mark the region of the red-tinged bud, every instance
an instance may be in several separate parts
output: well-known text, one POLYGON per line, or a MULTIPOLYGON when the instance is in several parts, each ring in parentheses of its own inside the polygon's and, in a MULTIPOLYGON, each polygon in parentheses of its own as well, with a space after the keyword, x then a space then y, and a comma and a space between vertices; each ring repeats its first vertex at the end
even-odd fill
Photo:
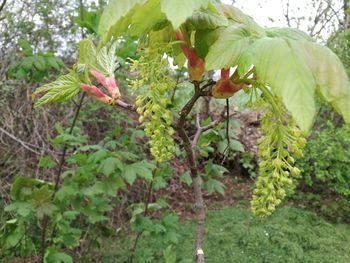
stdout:
POLYGON ((193 81, 201 81, 203 77, 203 75, 205 71, 205 63, 202 59, 197 56, 194 48, 189 49, 191 50, 190 54, 188 57, 188 70, 190 78, 193 81))
POLYGON ((91 69, 90 72, 95 78, 99 83, 105 87, 107 86, 106 79, 104 75, 95 69, 91 69))
POLYGON ((90 72, 96 79, 96 80, 106 88, 113 99, 114 100, 115 100, 121 97, 121 95, 114 78, 114 76, 106 77, 101 73, 95 69, 91 69, 90 72))
MULTIPOLYGON (((198 56, 195 49, 191 47, 188 47, 188 45, 184 43, 183 43, 179 45, 188 60, 188 71, 190 76, 190 80, 195 81, 201 81, 203 75, 205 71, 205 64, 204 60, 199 57, 198 56)), ((181 31, 177 30, 175 33, 176 35, 176 39, 182 41, 184 41, 184 37, 181 31)))
POLYGON ((114 101, 120 98, 121 96, 119 89, 115 81, 114 75, 110 77, 106 78, 106 87, 110 94, 114 101))
POLYGON ((99 89, 95 86, 90 86, 86 84, 81 83, 80 85, 81 89, 87 93, 87 94, 95 99, 100 101, 106 104, 112 105, 111 104, 113 103, 113 99, 105 94, 99 89))
POLYGON ((176 39, 180 41, 182 40, 183 42, 184 38, 184 37, 181 31, 182 30, 176 30, 175 35, 176 35, 176 39))
POLYGON ((229 79, 230 75, 230 68, 226 69, 222 68, 224 69, 221 69, 221 79, 229 79))
POLYGON ((221 79, 213 86, 212 91, 212 96, 216 98, 224 99, 228 98, 232 96, 238 91, 242 89, 245 85, 244 83, 240 84, 235 84, 229 79, 221 79))

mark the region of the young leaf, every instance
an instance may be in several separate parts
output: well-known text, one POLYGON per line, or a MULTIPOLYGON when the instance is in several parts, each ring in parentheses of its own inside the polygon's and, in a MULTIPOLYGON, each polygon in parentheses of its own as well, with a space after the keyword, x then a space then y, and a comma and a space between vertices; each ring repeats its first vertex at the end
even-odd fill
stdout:
POLYGON ((45 94, 35 102, 34 107, 36 108, 45 104, 53 102, 61 102, 66 101, 72 98, 80 91, 79 80, 75 73, 73 71, 68 74, 60 77, 55 81, 38 88, 32 95, 33 100, 38 94, 45 94))
POLYGON ((116 61, 117 59, 115 54, 116 48, 117 43, 115 41, 112 45, 108 46, 107 45, 102 48, 98 51, 95 59, 93 63, 91 63, 91 66, 99 71, 106 76, 111 77, 109 76, 114 76, 114 72, 117 66, 117 62, 116 61))
POLYGON ((155 25, 161 21, 167 20, 164 14, 165 13, 161 13, 159 0, 148 0, 148 2, 141 8, 136 10, 132 17, 131 22, 130 31, 129 31, 131 36, 137 36, 139 37, 146 33, 150 32, 155 25))
POLYGON ((116 37, 123 33, 128 27, 130 23, 132 16, 133 11, 145 3, 148 0, 110 0, 101 17, 98 32, 101 36, 102 44, 104 44, 109 40, 112 35, 116 36, 116 37))

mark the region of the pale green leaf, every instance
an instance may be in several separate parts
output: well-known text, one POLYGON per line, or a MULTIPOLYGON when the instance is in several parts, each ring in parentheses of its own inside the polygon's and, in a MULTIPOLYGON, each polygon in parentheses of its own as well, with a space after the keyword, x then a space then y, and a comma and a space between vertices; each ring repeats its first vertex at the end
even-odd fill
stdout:
POLYGON ((94 61, 95 61, 97 53, 96 48, 92 41, 90 40, 84 39, 79 42, 78 49, 78 54, 77 63, 80 64, 90 64, 94 61))
POLYGON ((96 69, 103 74, 107 76, 114 76, 114 72, 118 64, 117 62, 117 58, 115 53, 117 44, 116 41, 111 45, 106 45, 99 50, 98 51, 95 59, 93 63, 91 63, 91 66, 96 69))
POLYGON ((317 90, 323 98, 331 104, 343 117, 346 123, 350 123, 350 83, 346 71, 339 58, 328 48, 309 42, 303 42, 303 46, 304 56, 308 65, 312 69, 317 85, 317 90))
POLYGON ((76 74, 73 71, 68 74, 60 77, 55 81, 47 84, 35 90, 33 94, 33 100, 36 96, 36 95, 44 93, 45 94, 35 102, 34 107, 36 108, 45 104, 53 102, 61 102, 69 100, 72 98, 80 91, 79 80, 76 74))
POLYGON ((308 131, 312 124, 316 112, 314 98, 316 86, 312 72, 305 61, 304 54, 302 50, 301 42, 280 38, 263 38, 258 40, 254 43, 254 47, 252 59, 252 64, 254 64, 258 80, 268 85, 275 95, 282 98, 284 104, 303 131, 308 131))
POLYGON ((222 5, 218 5, 218 11, 222 14, 226 16, 228 18, 239 24, 245 25, 252 34, 252 35, 259 36, 264 36, 265 34, 264 29, 259 26, 251 17, 245 14, 239 9, 231 5, 221 4, 222 5))
POLYGON ((106 43, 112 35, 117 36, 121 35, 128 27, 131 21, 132 15, 135 10, 146 2, 148 0, 110 0, 102 15, 100 20, 98 32, 101 36, 102 44, 106 43))
POLYGON ((131 36, 137 36, 139 37, 148 32, 151 31, 154 26, 158 23, 162 21, 166 21, 166 17, 165 17, 164 13, 161 12, 160 7, 160 0, 148 0, 148 2, 140 8, 136 10, 132 17, 131 21, 131 25, 129 31, 131 36))
POLYGON ((213 45, 212 44, 210 48, 205 60, 206 62, 206 69, 211 70, 225 68, 229 68, 237 64, 242 54, 249 46, 252 41, 252 38, 250 33, 244 25, 233 25, 220 32, 220 35, 213 45))
POLYGON ((198 10, 203 7, 204 8, 208 7, 209 1, 207 0, 160 0, 161 7, 161 11, 166 14, 167 19, 170 21, 175 29, 179 28, 181 24, 185 22, 187 18, 191 16, 192 15, 194 11, 198 10))
POLYGON ((228 25, 228 21, 226 17, 215 13, 199 11, 196 11, 188 20, 195 28, 197 30, 211 29, 215 29, 219 27, 227 27, 228 25))
POLYGON ((302 31, 297 29, 291 28, 281 28, 275 27, 273 28, 269 28, 265 29, 266 35, 269 37, 283 37, 295 40, 300 40, 313 41, 313 40, 309 35, 302 31))

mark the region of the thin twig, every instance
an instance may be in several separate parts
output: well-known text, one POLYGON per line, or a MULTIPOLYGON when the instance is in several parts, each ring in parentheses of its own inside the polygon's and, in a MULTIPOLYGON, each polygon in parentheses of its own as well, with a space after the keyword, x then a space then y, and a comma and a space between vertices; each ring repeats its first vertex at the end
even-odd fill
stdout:
POLYGON ((121 100, 117 100, 115 103, 115 105, 126 110, 131 111, 136 111, 136 109, 134 105, 132 104, 127 103, 121 100))
POLYGON ((41 153, 29 147, 30 146, 34 147, 33 146, 37 148, 36 146, 32 145, 29 143, 25 142, 18 138, 14 135, 8 132, 4 129, 0 127, 0 132, 4 133, 6 135, 15 141, 19 143, 26 149, 29 151, 30 151, 38 155, 42 154, 41 153))
POLYGON ((207 125, 203 127, 200 126, 200 117, 198 112, 196 115, 196 128, 197 126, 196 132, 192 140, 191 145, 193 149, 195 149, 199 139, 200 135, 204 132, 217 126, 225 117, 226 107, 225 107, 223 111, 218 118, 214 119, 212 122, 207 125))

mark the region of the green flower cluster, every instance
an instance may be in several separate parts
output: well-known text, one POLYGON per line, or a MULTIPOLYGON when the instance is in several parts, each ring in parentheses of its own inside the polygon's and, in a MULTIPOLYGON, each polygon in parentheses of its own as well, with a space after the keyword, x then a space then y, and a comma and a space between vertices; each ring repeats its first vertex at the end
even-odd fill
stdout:
POLYGON ((281 116, 279 113, 275 113, 272 108, 268 108, 262 121, 261 126, 263 137, 258 141, 259 145, 259 167, 260 175, 257 180, 251 203, 252 209, 254 214, 260 217, 266 217, 270 215, 281 202, 286 195, 286 190, 294 188, 293 178, 300 177, 300 170, 294 166, 294 158, 290 155, 293 154, 297 157, 303 156, 302 149, 306 143, 306 139, 302 137, 302 133, 289 115, 285 115, 281 116))
POLYGON ((174 142, 172 137, 174 130, 171 126, 172 123, 171 112, 168 108, 171 103, 171 95, 175 85, 175 81, 169 74, 169 62, 165 54, 171 50, 170 46, 163 44, 155 44, 146 48, 142 51, 142 55, 139 60, 132 60, 131 71, 136 72, 140 76, 130 81, 130 85, 133 90, 139 94, 136 99, 135 105, 140 116, 138 121, 144 124, 144 129, 147 136, 150 137, 150 150, 156 161, 161 162, 169 160, 172 157, 174 149, 174 142))

